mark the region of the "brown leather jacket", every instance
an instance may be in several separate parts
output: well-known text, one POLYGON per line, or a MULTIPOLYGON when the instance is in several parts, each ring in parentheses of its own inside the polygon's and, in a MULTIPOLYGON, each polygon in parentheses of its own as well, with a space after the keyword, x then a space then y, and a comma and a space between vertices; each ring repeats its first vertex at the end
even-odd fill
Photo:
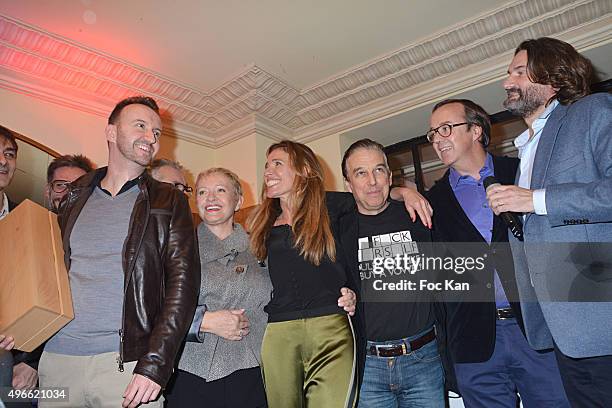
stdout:
MULTIPOLYGON (((127 237, 123 247, 124 290, 122 330, 119 334, 120 346, 119 370, 123 370, 123 361, 138 361, 134 373, 143 375, 165 387, 172 373, 176 356, 191 323, 197 301, 200 282, 200 265, 192 217, 188 203, 183 194, 169 184, 157 182, 145 172, 138 179, 140 192, 134 205, 127 237)), ((70 271, 70 234, 81 211, 95 187, 106 174, 106 167, 85 175, 76 181, 61 205, 58 219, 62 233, 66 267, 70 271)))

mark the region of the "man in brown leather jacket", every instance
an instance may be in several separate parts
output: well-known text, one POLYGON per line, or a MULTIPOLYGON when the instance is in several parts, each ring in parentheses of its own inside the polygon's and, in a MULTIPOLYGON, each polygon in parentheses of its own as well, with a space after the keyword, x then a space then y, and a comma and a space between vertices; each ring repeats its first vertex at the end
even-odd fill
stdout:
POLYGON ((132 97, 118 103, 109 118, 105 133, 109 150, 108 166, 87 174, 74 182, 69 193, 60 206, 59 219, 76 318, 48 341, 39 365, 40 387, 69 387, 70 400, 63 405, 54 402, 49 406, 114 406, 135 407, 141 404, 161 407, 160 391, 166 384, 172 372, 176 355, 192 320, 199 290, 200 270, 190 209, 184 194, 171 185, 153 180, 144 169, 159 149, 161 122, 157 105, 153 99, 146 97, 132 97))

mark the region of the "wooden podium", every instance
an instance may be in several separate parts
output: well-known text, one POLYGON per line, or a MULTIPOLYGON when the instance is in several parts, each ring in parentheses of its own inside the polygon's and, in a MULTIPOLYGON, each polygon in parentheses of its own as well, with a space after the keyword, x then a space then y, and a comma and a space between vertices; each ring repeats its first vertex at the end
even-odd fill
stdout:
POLYGON ((0 221, 0 334, 4 334, 15 338, 15 348, 24 351, 31 351, 48 339, 74 318, 68 276, 63 259, 64 255, 59 227, 56 215, 27 199, 0 221))

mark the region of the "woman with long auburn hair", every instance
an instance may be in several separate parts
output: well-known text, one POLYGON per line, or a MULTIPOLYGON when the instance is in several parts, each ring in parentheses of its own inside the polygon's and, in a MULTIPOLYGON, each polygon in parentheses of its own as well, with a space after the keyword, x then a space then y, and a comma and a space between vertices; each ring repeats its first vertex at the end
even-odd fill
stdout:
POLYGON ((350 319, 337 300, 348 280, 344 267, 336 261, 339 257, 332 230, 339 213, 325 193, 322 167, 311 149, 302 144, 285 140, 271 146, 268 150, 260 205, 248 222, 252 251, 259 260, 267 262, 273 287, 272 299, 265 309, 268 314, 268 322, 262 346, 262 369, 269 407, 354 407, 357 390, 355 371, 355 341, 350 319))

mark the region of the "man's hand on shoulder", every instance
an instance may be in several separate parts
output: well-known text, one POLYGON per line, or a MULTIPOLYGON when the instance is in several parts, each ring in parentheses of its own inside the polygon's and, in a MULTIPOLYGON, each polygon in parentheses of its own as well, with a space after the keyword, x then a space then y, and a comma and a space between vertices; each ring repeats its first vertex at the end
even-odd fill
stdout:
POLYGON ((150 379, 139 374, 134 374, 123 395, 124 399, 122 407, 134 408, 141 404, 145 404, 156 399, 161 391, 161 386, 150 379))
POLYGON ((425 197, 418 192, 415 184, 414 187, 393 187, 390 192, 390 197, 394 200, 403 202, 413 222, 416 221, 417 214, 423 225, 431 229, 432 225, 432 221, 431 218, 433 214, 433 209, 425 197))

